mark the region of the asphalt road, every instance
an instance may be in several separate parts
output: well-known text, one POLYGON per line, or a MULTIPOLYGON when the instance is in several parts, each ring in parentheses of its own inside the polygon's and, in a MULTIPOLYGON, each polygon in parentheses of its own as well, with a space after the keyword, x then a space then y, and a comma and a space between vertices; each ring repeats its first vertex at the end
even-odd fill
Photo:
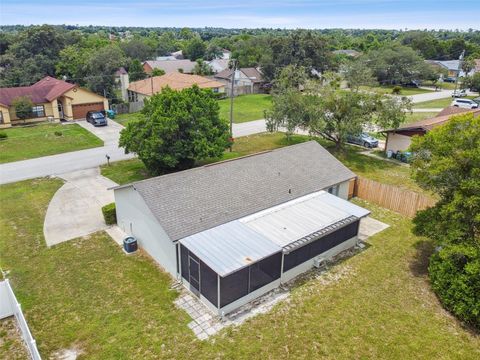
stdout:
MULTIPOLYGON (((95 128, 90 124, 80 120, 79 125, 89 130, 104 141, 104 146, 90 149, 71 152, 38 158, 2 164, 0 164, 0 184, 9 183, 38 177, 42 177, 52 175, 59 175, 75 171, 93 168, 107 163, 106 155, 109 154, 111 162, 133 158, 132 154, 125 154, 123 148, 118 147, 119 132, 123 127, 114 121, 110 121, 108 126, 95 128)), ((233 135, 237 137, 249 135, 266 131, 264 119, 250 122, 238 124, 234 124, 233 135)))

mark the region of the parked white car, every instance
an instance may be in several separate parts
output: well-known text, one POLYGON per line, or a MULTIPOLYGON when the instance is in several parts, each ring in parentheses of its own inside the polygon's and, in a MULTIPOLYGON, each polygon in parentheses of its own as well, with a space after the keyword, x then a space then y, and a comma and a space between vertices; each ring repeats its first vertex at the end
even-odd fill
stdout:
POLYGON ((474 109, 479 107, 479 104, 472 100, 468 99, 462 99, 456 98, 456 99, 452 101, 451 106, 457 107, 470 109, 474 109))
POLYGON ((467 93, 465 89, 460 89, 462 90, 456 90, 452 93, 452 97, 456 98, 459 97, 466 97, 467 95, 467 93))

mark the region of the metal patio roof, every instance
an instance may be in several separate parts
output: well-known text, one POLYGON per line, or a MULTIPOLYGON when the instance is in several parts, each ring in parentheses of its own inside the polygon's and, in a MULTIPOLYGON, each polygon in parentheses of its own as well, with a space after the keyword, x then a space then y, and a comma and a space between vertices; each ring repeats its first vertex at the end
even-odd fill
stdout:
POLYGON ((218 274, 223 277, 242 268, 278 252, 282 251, 282 248, 260 234, 238 221, 233 221, 208 230, 192 235, 178 241, 186 247, 203 261, 207 265, 218 274))
POLYGON ((369 211, 329 193, 324 191, 319 191, 245 217, 198 233, 179 240, 181 244, 185 246, 218 274, 223 277, 285 249, 291 251, 299 240, 304 241, 308 236, 326 229, 330 232, 341 226, 368 215, 369 211))
POLYGON ((338 197, 324 191, 320 191, 297 199, 266 210, 246 217, 238 220, 256 232, 263 235, 282 248, 287 246, 295 241, 334 224, 353 216, 360 218, 369 214, 369 211, 364 209, 338 197))

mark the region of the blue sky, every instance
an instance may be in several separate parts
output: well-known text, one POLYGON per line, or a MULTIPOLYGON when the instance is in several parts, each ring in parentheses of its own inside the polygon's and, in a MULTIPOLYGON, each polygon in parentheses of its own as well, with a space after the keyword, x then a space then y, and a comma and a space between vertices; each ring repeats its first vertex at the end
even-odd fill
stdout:
POLYGON ((63 0, 0 0, 0 24, 55 24, 148 26, 171 27, 203 27, 207 26, 233 28, 277 27, 282 28, 341 28, 430 29, 480 29, 480 0, 324 0, 276 0, 235 0, 205 0, 201 1, 187 0, 113 0, 81 0, 70 4, 63 0))

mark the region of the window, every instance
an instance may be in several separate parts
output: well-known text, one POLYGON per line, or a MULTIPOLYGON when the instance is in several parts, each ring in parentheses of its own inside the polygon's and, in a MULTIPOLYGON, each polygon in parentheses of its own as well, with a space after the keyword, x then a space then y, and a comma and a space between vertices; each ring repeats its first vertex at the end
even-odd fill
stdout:
POLYGON ((339 185, 334 185, 336 186, 333 186, 329 188, 328 187, 328 192, 333 195, 338 196, 339 190, 339 185))
POLYGON ((131 102, 137 102, 138 100, 138 94, 135 92, 128 90, 128 101, 131 102))
POLYGON ((216 93, 220 92, 219 91, 219 88, 213 88, 213 92, 216 93))
POLYGON ((0 111, 0 124, 3 124, 4 122, 3 116, 3 112, 0 111))
POLYGON ((45 113, 44 106, 42 105, 32 106, 32 116, 35 117, 39 118, 40 117, 45 117, 45 113))

